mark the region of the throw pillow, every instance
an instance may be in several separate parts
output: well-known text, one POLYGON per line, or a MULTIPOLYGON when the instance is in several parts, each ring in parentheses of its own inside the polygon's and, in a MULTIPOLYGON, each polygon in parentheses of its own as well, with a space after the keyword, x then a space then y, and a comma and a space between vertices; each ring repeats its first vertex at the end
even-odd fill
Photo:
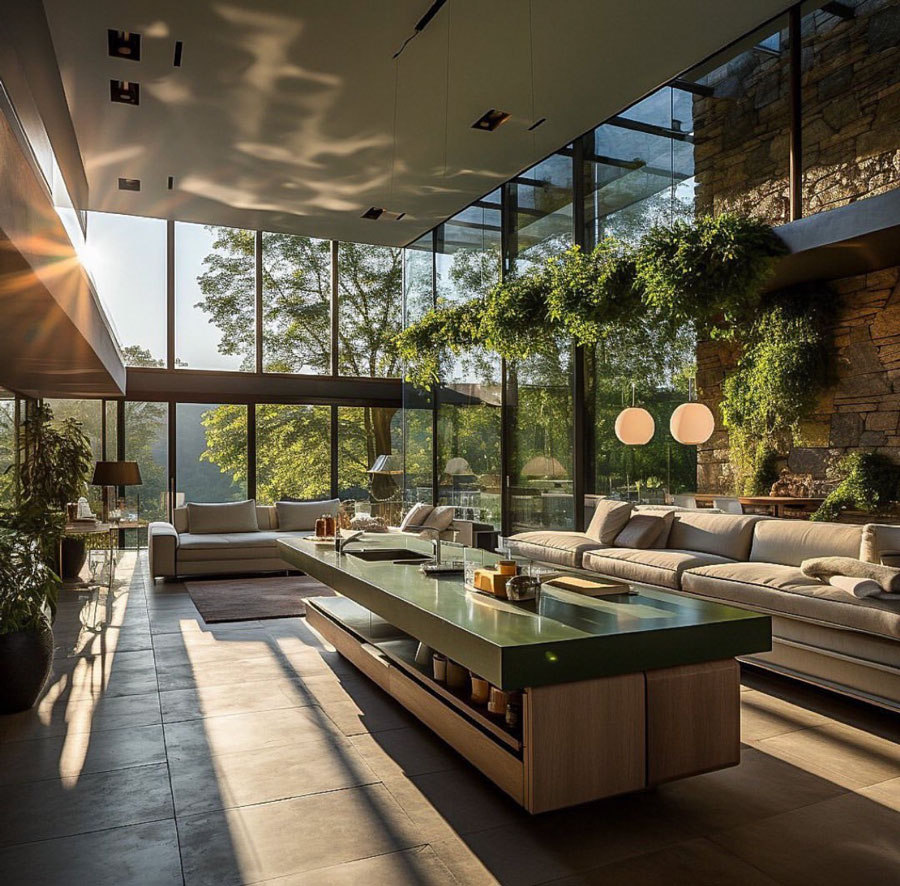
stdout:
POLYGON ((442 532, 448 529, 454 518, 455 506, 441 506, 435 507, 427 517, 422 525, 424 527, 435 529, 442 532))
POLYGON ((427 517, 431 514, 434 509, 432 505, 420 502, 413 505, 403 518, 399 528, 404 531, 411 526, 419 526, 423 524, 427 517))
POLYGON ((616 537, 614 541, 614 546, 622 548, 646 549, 652 547, 656 544, 657 540, 666 529, 664 517, 645 514, 637 514, 631 518, 627 524, 616 537))
POLYGON ((275 506, 277 519, 278 529, 282 531, 299 531, 314 530, 317 519, 324 514, 337 515, 340 504, 339 498, 323 501, 302 501, 296 500, 276 502, 275 506))
POLYGON ((237 502, 219 503, 187 503, 189 533, 196 534, 233 533, 255 532, 259 530, 257 518, 255 499, 237 502))
POLYGON ((597 501, 595 512, 585 534, 605 545, 613 545, 616 538, 630 519, 633 507, 630 502, 624 502, 611 499, 601 499, 597 501))

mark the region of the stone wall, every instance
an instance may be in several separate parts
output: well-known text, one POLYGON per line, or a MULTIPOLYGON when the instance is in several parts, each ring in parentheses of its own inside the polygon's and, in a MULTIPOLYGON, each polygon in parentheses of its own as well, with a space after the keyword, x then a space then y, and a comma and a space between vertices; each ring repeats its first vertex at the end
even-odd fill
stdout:
MULTIPOLYGON (((802 18, 803 210, 808 215, 900 187, 900 4, 895 0, 848 0, 855 16, 849 21, 818 9, 802 18)), ((789 94, 789 57, 786 28, 770 30, 765 48, 749 48, 704 77, 713 94, 694 98, 696 205, 700 211, 717 212, 732 209, 759 216, 776 226, 788 220, 789 94)), ((843 455, 856 449, 875 450, 900 459, 900 270, 896 267, 827 284, 839 304, 833 340, 837 385, 822 398, 815 414, 806 421, 785 465, 795 473, 812 475, 815 492, 825 492, 834 485, 833 467, 843 455)), ((729 494, 735 481, 729 461, 727 434, 721 427, 717 408, 724 376, 736 364, 737 348, 718 342, 702 342, 698 347, 698 389, 717 417, 717 432, 698 452, 698 491, 729 494)))
MULTIPOLYGON (((884 453, 900 464, 900 266, 827 283, 837 303, 834 329, 833 356, 837 383, 822 396, 816 411, 800 428, 800 436, 785 463, 793 473, 812 475, 815 494, 827 492, 834 484, 833 466, 848 452, 861 449, 884 453)), ((717 429, 709 441, 698 449, 698 492, 731 494, 734 480, 728 458, 727 432, 722 429, 718 405, 721 399, 721 384, 727 372, 735 366, 739 349, 721 342, 702 342, 698 347, 698 391, 700 399, 713 409, 717 429)))
MULTIPOLYGON (((821 10, 804 15, 801 26, 802 62, 803 212, 810 214, 884 192, 900 185, 900 5, 894 0, 848 0, 856 15, 848 21, 821 10)), ((695 96, 693 108, 696 206, 701 211, 717 213, 728 209, 753 214, 776 226, 789 220, 789 84, 790 58, 787 30, 785 26, 756 36, 769 39, 764 46, 748 49, 703 76, 702 82, 713 90, 710 96, 695 96)))

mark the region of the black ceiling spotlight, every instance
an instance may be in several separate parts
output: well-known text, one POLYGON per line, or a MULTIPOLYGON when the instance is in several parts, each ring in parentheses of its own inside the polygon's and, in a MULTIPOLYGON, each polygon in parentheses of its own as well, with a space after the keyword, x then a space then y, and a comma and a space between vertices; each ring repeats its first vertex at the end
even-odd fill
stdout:
POLYGON ((136 192, 141 190, 141 182, 139 179, 129 178, 124 178, 120 177, 118 180, 118 186, 119 190, 128 191, 134 191, 136 192))
POLYGON ((365 219, 374 220, 389 220, 398 221, 406 215, 403 211, 399 213, 391 211, 378 207, 370 207, 361 217, 365 219))
POLYGON ((511 114, 507 112, 495 109, 490 109, 471 125, 473 129, 492 132, 510 119, 511 114))
POLYGON ((167 189, 169 190, 173 190, 174 186, 174 176, 170 175, 169 175, 167 179, 167 189))
POLYGON ((108 52, 111 57, 121 58, 135 61, 139 61, 141 56, 141 35, 138 33, 112 29, 108 29, 108 52))
POLYGON ((140 104, 140 86, 138 82, 123 80, 110 80, 110 98, 112 102, 128 104, 136 106, 140 104))
POLYGON ((173 60, 173 66, 178 67, 182 66, 183 42, 179 40, 174 43, 175 44, 173 60))

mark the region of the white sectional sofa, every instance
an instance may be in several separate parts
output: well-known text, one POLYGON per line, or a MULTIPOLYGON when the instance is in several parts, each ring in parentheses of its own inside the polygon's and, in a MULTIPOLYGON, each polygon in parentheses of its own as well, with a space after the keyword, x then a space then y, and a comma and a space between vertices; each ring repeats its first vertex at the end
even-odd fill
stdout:
POLYGON ((218 504, 190 504, 173 509, 173 523, 155 522, 148 526, 149 561, 152 577, 174 578, 178 576, 225 574, 253 572, 284 571, 292 568, 278 556, 277 542, 279 538, 309 536, 314 531, 316 518, 324 513, 336 513, 339 503, 337 499, 331 501, 289 503, 287 508, 281 507, 283 525, 279 526, 279 506, 258 505, 253 501, 218 504))
POLYGON ((707 513, 697 510, 676 510, 671 516, 671 526, 665 538, 646 548, 624 547, 600 540, 597 526, 584 533, 560 532, 523 533, 510 539, 512 553, 551 564, 582 569, 625 581, 647 584, 772 615, 773 651, 747 658, 754 664, 900 710, 900 594, 896 601, 867 597, 861 599, 801 573, 800 564, 806 558, 840 556, 896 566, 895 552, 900 551, 900 527, 881 524, 854 525, 707 513))
MULTIPOLYGON (((219 504, 188 504, 174 509, 172 523, 154 522, 148 526, 148 543, 151 574, 154 578, 172 578, 186 576, 283 571, 293 568, 278 556, 278 538, 308 536, 314 532, 316 519, 324 513, 336 514, 340 504, 338 499, 311 502, 278 502, 275 506, 257 505, 253 500, 219 504)), ((455 540, 468 546, 490 545, 496 534, 490 525, 474 521, 453 519, 441 536, 446 540, 455 540)), ((409 531, 415 532, 422 527, 412 526, 409 531)))

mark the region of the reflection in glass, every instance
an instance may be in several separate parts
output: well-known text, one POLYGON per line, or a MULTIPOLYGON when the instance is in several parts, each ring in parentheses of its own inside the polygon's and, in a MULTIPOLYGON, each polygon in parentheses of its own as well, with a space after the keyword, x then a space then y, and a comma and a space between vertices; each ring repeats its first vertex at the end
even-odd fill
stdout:
POLYGON ((177 366, 195 369, 252 371, 255 367, 255 307, 256 301, 255 232, 241 229, 175 222, 175 345, 177 366))
POLYGON ((371 502, 371 515, 384 519, 387 525, 396 525, 400 522, 403 481, 402 450, 402 417, 398 409, 391 407, 338 407, 338 490, 340 499, 361 502, 371 502), (379 463, 378 456, 397 456, 379 463))
POLYGON ((897 91, 900 86, 900 41, 897 36, 897 0, 846 0, 843 16, 824 8, 809 13, 802 19, 802 99, 803 215, 808 215, 886 192, 900 185, 900 130, 897 125, 897 91))
POLYGON ((17 430, 16 419, 17 402, 13 393, 4 389, 0 389, 0 507, 13 507, 16 503, 17 430))

